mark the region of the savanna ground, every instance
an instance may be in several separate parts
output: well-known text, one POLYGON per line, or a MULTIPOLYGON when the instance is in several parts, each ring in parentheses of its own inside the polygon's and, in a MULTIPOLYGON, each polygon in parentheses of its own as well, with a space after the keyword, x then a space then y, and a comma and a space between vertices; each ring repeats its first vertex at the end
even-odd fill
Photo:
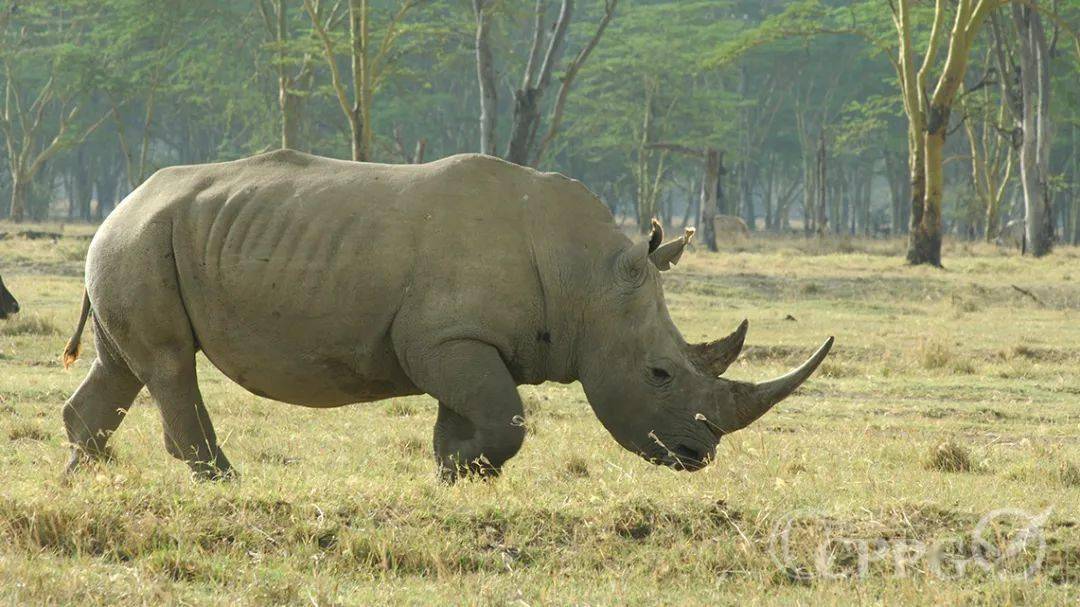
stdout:
POLYGON ((77 317, 88 227, 59 240, 0 239, 0 272, 23 306, 23 314, 0 324, 0 600, 11 603, 370 604, 374 603, 607 604, 658 602, 670 604, 1075 603, 1080 574, 1080 250, 1064 248, 1045 260, 1023 259, 985 245, 948 245, 945 270, 903 266, 900 241, 829 243, 795 239, 759 241, 718 254, 692 253, 665 279, 669 307, 687 339, 726 335, 744 317, 751 321, 747 349, 727 375, 747 379, 769 378, 800 362, 826 336, 836 334, 837 346, 809 384, 750 428, 722 440, 715 464, 693 475, 652 466, 618 447, 594 418, 578 385, 524 387, 530 436, 499 481, 439 485, 429 451, 435 404, 425 396, 319 412, 271 402, 240 390, 200 358, 201 384, 226 452, 244 475, 238 483, 192 483, 185 467, 165 454, 156 410, 144 392, 112 442, 117 459, 65 482, 60 474, 67 457, 59 409, 88 369, 90 353, 66 372, 57 357, 77 317), (998 517, 973 540, 979 519, 1005 507, 1040 518, 1025 549, 1007 559, 993 551, 1016 542, 1024 516, 998 517))

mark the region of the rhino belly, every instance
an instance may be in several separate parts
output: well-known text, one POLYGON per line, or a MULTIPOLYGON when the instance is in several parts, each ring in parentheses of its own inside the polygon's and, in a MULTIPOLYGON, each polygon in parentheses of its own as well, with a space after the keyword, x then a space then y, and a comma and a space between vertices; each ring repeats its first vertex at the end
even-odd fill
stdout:
POLYGON ((359 340, 342 339, 339 330, 314 320, 292 320, 284 330, 282 323, 271 318, 233 316, 235 323, 227 327, 205 326, 193 321, 193 328, 201 349, 211 363, 229 378, 256 395, 293 404, 315 407, 330 407, 420 393, 402 370, 390 345, 377 339, 366 346, 359 340))
POLYGON ((208 196, 180 214, 173 244, 182 298, 201 350, 218 369, 251 392, 271 399, 308 406, 327 407, 418 393, 400 366, 390 338, 390 330, 407 287, 408 269, 401 256, 379 255, 400 226, 382 223, 378 213, 358 213, 340 216, 341 204, 281 204, 278 196, 224 194, 208 196))

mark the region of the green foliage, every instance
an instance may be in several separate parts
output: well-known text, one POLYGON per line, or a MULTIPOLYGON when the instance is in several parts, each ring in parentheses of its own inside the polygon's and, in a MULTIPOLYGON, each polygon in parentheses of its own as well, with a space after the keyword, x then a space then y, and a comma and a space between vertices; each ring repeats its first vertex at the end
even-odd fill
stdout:
MULTIPOLYGON (((768 191, 774 200, 788 191, 788 213, 797 222, 820 134, 826 138, 830 188, 840 196, 853 174, 875 175, 867 217, 890 218, 892 211, 884 176, 895 186, 897 172, 885 171, 884 154, 903 164, 906 139, 896 76, 896 34, 887 3, 880 0, 621 0, 605 35, 580 72, 567 99, 562 128, 545 155, 542 169, 561 171, 583 180, 616 209, 630 209, 644 165, 658 169, 659 154, 647 150, 647 164, 637 162, 643 145, 663 141, 693 148, 713 147, 724 151, 728 213, 756 204, 759 217, 768 191), (654 107, 649 136, 642 137, 647 95, 654 107)), ((0 2, 1 87, 12 81, 25 110, 52 75, 57 84, 30 147, 39 152, 59 133, 61 120, 77 104, 80 109, 29 186, 30 216, 62 215, 68 194, 61 186, 82 169, 100 193, 119 183, 117 198, 160 166, 236 158, 275 147, 280 143, 279 70, 300 78, 288 89, 299 101, 300 148, 323 155, 349 157, 348 127, 330 83, 329 71, 301 0, 284 0, 286 38, 279 42, 253 0, 29 0, 0 2), (103 118, 100 127, 82 141, 83 130, 103 118)), ((421 0, 397 24, 393 44, 381 59, 373 90, 374 160, 403 163, 423 141, 426 160, 478 149, 479 108, 471 2, 460 0, 421 0)), ((1074 128, 1080 127, 1080 89, 1074 76, 1079 61, 1071 36, 1061 29, 1052 66, 1054 145, 1053 189, 1069 208, 1079 169, 1071 162, 1074 128)), ((490 34, 497 71, 499 149, 505 146, 517 86, 530 48, 534 2, 498 1, 490 34)), ((660 209, 670 216, 696 194, 702 165, 696 157, 667 153, 658 186, 660 209)), ((563 66, 593 35, 604 1, 578 0, 558 66, 563 66)), ((992 118, 998 92, 993 82, 976 95, 967 95, 950 128, 964 118, 981 123, 992 118)), ((369 0, 371 41, 380 42, 403 0, 369 0)), ((337 18, 330 28, 342 73, 349 73, 347 19, 337 18)), ((915 46, 925 47, 933 4, 914 3, 915 46)), ((968 87, 986 71, 990 36, 977 40, 968 87)), ((968 197, 949 194, 944 215, 957 221, 972 215, 968 197)), ((1080 23, 1080 5, 1071 2, 1054 5, 1064 23, 1080 23)), ((945 177, 965 190, 969 172, 957 161, 945 177)), ((950 137, 949 157, 966 154, 962 131, 950 137)), ((10 170, 0 171, 0 197, 11 194, 10 170)), ((548 0, 546 18, 550 26, 559 2, 548 0)), ((549 90, 541 112, 546 116, 556 98, 549 90)), ((3 146, 0 161, 10 167, 12 152, 3 146)))

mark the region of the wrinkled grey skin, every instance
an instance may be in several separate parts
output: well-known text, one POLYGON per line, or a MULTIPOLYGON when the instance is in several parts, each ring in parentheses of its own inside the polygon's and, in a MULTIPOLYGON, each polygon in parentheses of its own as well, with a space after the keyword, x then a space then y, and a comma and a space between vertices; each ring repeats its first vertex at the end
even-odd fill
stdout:
MULTIPOLYGON (((516 385, 580 380, 598 417, 620 444, 655 462, 695 470, 712 456, 720 434, 742 427, 767 409, 761 398, 779 400, 814 370, 804 365, 796 382, 755 386, 716 378, 737 354, 747 327, 716 343, 688 345, 671 322, 662 294, 659 270, 675 264, 691 234, 661 246, 658 230, 649 241, 634 244, 617 229, 607 208, 579 182, 478 155, 460 155, 423 165, 362 164, 281 151, 232 162, 163 169, 132 193, 102 225, 88 250, 83 321, 91 308, 98 354, 85 381, 64 407, 64 419, 74 452, 70 468, 106 454, 105 443, 144 384, 161 408, 167 450, 203 477, 225 477, 233 471, 219 445, 196 382, 195 353, 199 350, 228 377, 259 396, 310 407, 330 407, 427 392, 439 401, 433 444, 441 475, 450 481, 462 473, 496 474, 522 444, 526 429, 516 385)), ((76 356, 81 324, 64 357, 69 363, 76 356)))
POLYGON ((3 282, 2 277, 0 277, 0 319, 6 319, 10 315, 18 313, 20 309, 19 305, 15 298, 7 289, 3 282))

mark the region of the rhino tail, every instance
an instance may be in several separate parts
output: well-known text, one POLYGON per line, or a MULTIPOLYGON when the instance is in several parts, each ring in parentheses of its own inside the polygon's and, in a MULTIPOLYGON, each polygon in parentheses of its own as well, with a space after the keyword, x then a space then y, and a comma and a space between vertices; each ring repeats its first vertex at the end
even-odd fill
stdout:
POLYGON ((62 356, 63 365, 66 370, 79 358, 81 338, 83 332, 88 318, 91 312, 91 304, 86 290, 84 290, 82 305, 78 323, 74 333, 67 343, 62 356))

